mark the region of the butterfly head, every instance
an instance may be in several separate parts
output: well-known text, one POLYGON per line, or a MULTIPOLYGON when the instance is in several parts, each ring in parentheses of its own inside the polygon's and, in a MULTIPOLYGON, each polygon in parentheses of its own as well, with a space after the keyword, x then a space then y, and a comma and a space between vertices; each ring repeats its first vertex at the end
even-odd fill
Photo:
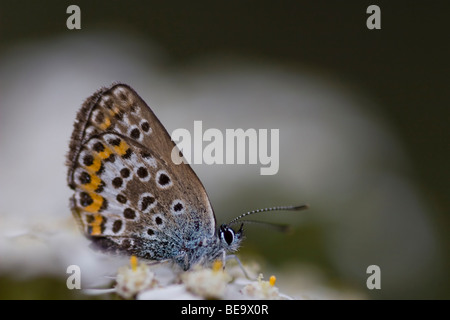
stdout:
POLYGON ((277 228, 282 231, 286 231, 287 229, 285 225, 279 225, 265 222, 249 220, 243 220, 242 218, 246 217, 246 216, 258 213, 270 211, 277 211, 281 210, 290 211, 295 211, 307 209, 309 205, 301 205, 299 206, 281 206, 255 210, 245 213, 237 217, 228 223, 220 226, 218 230, 218 236, 220 243, 220 247, 224 249, 229 252, 233 252, 237 250, 240 244, 243 239, 243 227, 244 223, 258 223, 267 224, 277 228), (239 229, 237 232, 232 229, 231 226, 240 222, 241 224, 239 229))
POLYGON ((233 229, 227 224, 223 224, 219 227, 218 234, 221 246, 222 247, 226 250, 226 251, 231 252, 237 251, 243 238, 243 224, 242 224, 237 232, 233 229))

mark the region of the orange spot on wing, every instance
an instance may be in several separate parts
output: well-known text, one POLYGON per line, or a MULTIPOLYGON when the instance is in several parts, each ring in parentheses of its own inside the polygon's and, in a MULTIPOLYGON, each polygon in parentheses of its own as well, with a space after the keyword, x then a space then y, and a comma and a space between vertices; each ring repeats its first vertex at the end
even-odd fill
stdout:
POLYGON ((114 146, 114 148, 115 152, 119 154, 120 156, 124 155, 127 151, 129 147, 122 139, 119 145, 120 146, 114 146))
POLYGON ((98 154, 101 159, 105 159, 109 157, 110 156, 112 152, 110 148, 105 147, 105 148, 102 152, 98 153, 98 154))
POLYGON ((102 162, 100 158, 99 157, 95 157, 92 164, 91 165, 86 167, 87 170, 92 173, 97 172, 100 168, 102 164, 102 162))
POLYGON ((90 225, 92 228, 91 235, 100 235, 101 233, 101 225, 103 221, 103 217, 101 215, 97 214, 94 216, 94 220, 90 225))
POLYGON ((101 196, 95 193, 89 193, 89 194, 93 200, 92 204, 91 204, 83 209, 86 211, 92 213, 98 213, 104 201, 104 198, 101 196))
POLYGON ((93 174, 91 175, 90 176, 91 181, 89 184, 83 185, 80 187, 87 191, 92 191, 96 190, 101 183, 102 181, 97 175, 93 174))
POLYGON ((102 130, 106 130, 111 124, 110 118, 109 117, 105 117, 104 121, 99 125, 99 128, 102 130))

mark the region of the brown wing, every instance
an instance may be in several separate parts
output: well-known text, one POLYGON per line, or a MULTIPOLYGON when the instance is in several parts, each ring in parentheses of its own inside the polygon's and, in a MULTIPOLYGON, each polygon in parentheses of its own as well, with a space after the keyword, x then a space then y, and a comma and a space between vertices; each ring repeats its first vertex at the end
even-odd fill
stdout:
POLYGON ((71 204, 74 215, 87 235, 116 238, 136 237, 152 230, 161 230, 169 223, 176 223, 182 216, 185 223, 192 221, 202 221, 202 227, 208 234, 213 235, 215 231, 215 217, 206 192, 202 184, 190 166, 184 163, 175 166, 171 159, 172 151, 176 146, 163 126, 148 106, 131 87, 123 84, 116 84, 108 88, 102 88, 86 100, 78 114, 71 140, 68 158, 68 182, 70 187, 76 191, 71 204))

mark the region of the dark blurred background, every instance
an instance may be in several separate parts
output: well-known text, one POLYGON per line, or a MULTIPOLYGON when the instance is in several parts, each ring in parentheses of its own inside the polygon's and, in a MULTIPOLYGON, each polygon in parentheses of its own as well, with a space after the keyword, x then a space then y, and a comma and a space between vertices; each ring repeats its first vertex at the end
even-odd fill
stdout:
MULTIPOLYGON (((446 1, 292 1, 285 2, 265 1, 83 1, 2 1, 0 3, 0 53, 19 43, 36 42, 73 32, 82 35, 92 30, 107 29, 118 30, 147 39, 164 50, 164 67, 173 70, 182 69, 204 56, 239 57, 263 64, 282 66, 291 72, 306 68, 313 69, 316 73, 330 75, 357 87, 377 105, 376 113, 381 113, 403 146, 412 166, 409 176, 416 184, 433 214, 432 221, 437 229, 439 242, 444 252, 443 270, 450 270, 449 203, 450 180, 449 161, 449 136, 448 132, 450 99, 449 22, 450 3, 446 1), (81 7, 82 30, 69 32, 65 26, 67 17, 66 9, 71 3, 81 7), (376 3, 381 9, 381 30, 367 30, 366 25, 366 7, 376 3)), ((321 234, 313 226, 305 226, 299 241, 301 249, 300 261, 320 265, 330 278, 340 278, 332 264, 320 251, 321 234)), ((365 292, 368 296, 388 298, 450 298, 450 276, 422 291, 401 295, 385 292, 365 292)), ((272 258, 279 258, 275 249, 272 258)), ((7 87, 1 87, 1 96, 7 87)))

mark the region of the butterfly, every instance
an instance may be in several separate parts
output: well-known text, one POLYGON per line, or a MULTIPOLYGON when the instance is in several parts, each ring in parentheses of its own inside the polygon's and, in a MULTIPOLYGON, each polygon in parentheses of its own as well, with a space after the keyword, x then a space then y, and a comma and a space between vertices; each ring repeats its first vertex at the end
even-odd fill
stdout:
POLYGON ((225 262, 227 255, 237 251, 243 238, 243 222, 237 231, 230 227, 246 215, 262 211, 279 210, 301 210, 307 206, 278 207, 252 211, 238 217, 229 223, 216 228, 216 218, 205 188, 188 163, 175 164, 171 157, 173 150, 182 156, 166 130, 147 104, 129 85, 116 83, 109 87, 101 88, 86 100, 77 114, 67 156, 68 184, 74 193, 70 200, 71 210, 85 236, 91 240, 94 247, 106 252, 133 255, 146 259, 159 261, 170 260, 186 271, 196 264, 205 265, 219 259, 225 262))

